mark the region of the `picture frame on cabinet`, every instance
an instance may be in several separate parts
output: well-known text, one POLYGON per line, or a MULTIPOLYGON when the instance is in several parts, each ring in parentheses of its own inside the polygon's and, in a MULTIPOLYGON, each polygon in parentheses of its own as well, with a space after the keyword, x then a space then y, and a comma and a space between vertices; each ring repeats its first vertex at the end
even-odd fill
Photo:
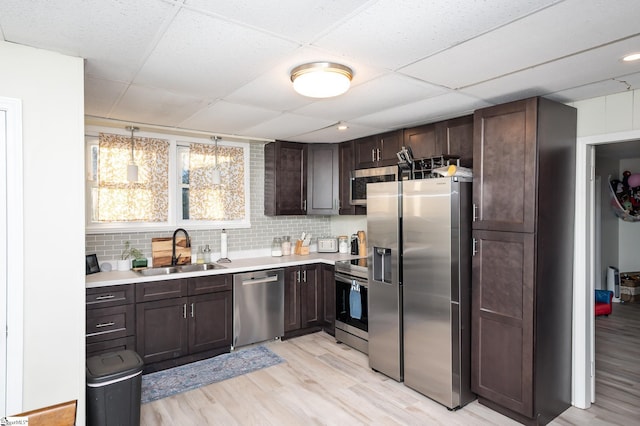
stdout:
POLYGON ((91 255, 86 255, 86 275, 92 274, 95 273, 100 272, 100 268, 98 263, 97 256, 96 254, 89 254, 91 255))

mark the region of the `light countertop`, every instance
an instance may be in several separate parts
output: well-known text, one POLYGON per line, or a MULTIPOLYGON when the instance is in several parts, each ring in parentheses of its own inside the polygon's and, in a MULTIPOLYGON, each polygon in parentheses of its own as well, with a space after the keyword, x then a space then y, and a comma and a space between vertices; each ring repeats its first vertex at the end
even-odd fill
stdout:
POLYGON ((313 252, 308 255, 294 255, 278 257, 267 256, 250 258, 232 259, 232 263, 220 263, 225 269, 216 269, 207 271, 187 272, 153 276, 143 276, 133 271, 122 271, 100 272, 92 274, 86 276, 86 288, 96 288, 113 285, 129 284, 143 282, 161 281, 165 280, 221 274, 230 274, 288 267, 316 263, 323 263, 333 265, 336 261, 360 258, 356 255, 335 253, 321 253, 313 252))

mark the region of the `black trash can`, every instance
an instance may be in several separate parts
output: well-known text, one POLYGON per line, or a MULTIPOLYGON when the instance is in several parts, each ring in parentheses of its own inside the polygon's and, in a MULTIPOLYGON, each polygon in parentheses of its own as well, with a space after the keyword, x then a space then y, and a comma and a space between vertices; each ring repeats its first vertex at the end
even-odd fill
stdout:
POLYGON ((118 426, 123 425, 138 426, 140 422, 141 389, 142 373, 144 363, 140 357, 135 351, 127 350, 122 350, 102 354, 88 358, 86 362, 87 426, 118 426))

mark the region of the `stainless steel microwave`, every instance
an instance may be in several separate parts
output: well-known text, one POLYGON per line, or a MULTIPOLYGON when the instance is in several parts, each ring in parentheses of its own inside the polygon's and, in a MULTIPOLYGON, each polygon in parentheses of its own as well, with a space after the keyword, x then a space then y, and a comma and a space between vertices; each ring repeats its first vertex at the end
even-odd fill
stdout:
POLYGON ((366 205, 367 192, 366 187, 368 183, 395 181, 398 180, 398 166, 389 166, 383 167, 356 170, 352 171, 350 183, 350 203, 353 205, 366 205))

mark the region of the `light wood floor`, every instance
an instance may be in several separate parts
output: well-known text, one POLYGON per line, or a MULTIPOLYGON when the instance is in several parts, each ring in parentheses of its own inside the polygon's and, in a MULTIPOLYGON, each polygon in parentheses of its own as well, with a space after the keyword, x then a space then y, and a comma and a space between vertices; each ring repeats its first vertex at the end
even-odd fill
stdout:
MULTIPOLYGON (((451 411, 397 382, 371 370, 365 355, 344 345, 336 344, 334 338, 321 332, 281 342, 276 341, 265 344, 273 351, 285 359, 284 363, 255 372, 143 405, 141 412, 141 424, 145 426, 170 425, 371 425, 517 425, 518 423, 483 406, 474 401, 458 411, 451 411)), ((550 424, 556 425, 597 425, 612 424, 625 425, 636 424, 640 415, 640 380, 637 355, 640 351, 640 304, 616 306, 612 316, 597 318, 596 374, 597 378, 597 404, 586 410, 571 407, 550 424)))

